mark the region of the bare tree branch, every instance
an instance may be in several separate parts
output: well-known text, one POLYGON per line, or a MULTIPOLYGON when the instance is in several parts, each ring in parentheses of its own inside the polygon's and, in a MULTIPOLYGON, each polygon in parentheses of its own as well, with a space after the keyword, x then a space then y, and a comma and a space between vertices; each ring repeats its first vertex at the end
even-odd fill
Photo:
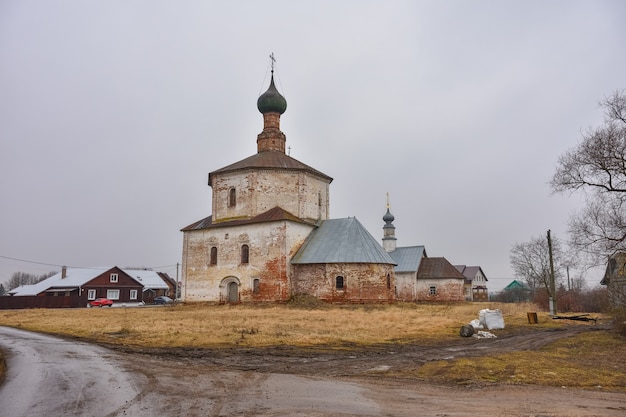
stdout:
POLYGON ((38 275, 22 272, 17 272, 13 273, 10 279, 6 283, 6 287, 9 291, 22 285, 30 285, 35 284, 57 273, 53 271, 42 275, 38 275))
MULTIPOLYGON (((530 241, 521 243, 516 243, 511 250, 510 258, 511 266, 514 272, 515 276, 525 281, 529 287, 534 289, 541 288, 545 288, 551 296, 550 291, 550 275, 549 250, 547 240, 543 237, 532 237, 530 241)), ((555 280, 558 282, 562 281, 563 271, 566 267, 567 259, 562 251, 560 241, 553 238, 552 245, 555 268, 555 280)))
POLYGON ((620 251, 626 251, 626 96, 624 91, 617 91, 600 102, 605 114, 604 124, 583 134, 581 143, 560 157, 551 183, 552 189, 556 192, 569 192, 584 191, 586 198, 586 206, 582 211, 572 216, 569 223, 570 246, 584 256, 589 264, 601 265, 606 263, 608 257, 620 251))

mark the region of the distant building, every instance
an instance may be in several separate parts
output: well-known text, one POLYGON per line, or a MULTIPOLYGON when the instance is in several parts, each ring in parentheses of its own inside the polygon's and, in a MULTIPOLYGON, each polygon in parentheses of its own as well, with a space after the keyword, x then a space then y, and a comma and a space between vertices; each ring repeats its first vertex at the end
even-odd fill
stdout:
POLYGON ((465 299, 468 301, 489 301, 487 282, 488 280, 481 267, 477 266, 455 265, 455 268, 465 276, 465 283, 464 287, 465 299))
POLYGON ((533 291, 524 281, 514 280, 506 286, 500 294, 501 301, 508 302, 521 302, 532 301, 533 295, 533 291))
POLYGON ((405 247, 395 248, 388 253, 397 264, 395 268, 396 282, 396 296, 398 301, 417 301, 419 297, 418 284, 418 272, 423 259, 427 257, 425 247, 423 246, 414 246, 410 247, 405 247))
POLYGON ((396 247, 395 227, 392 222, 396 219, 391 213, 388 202, 386 214, 382 217, 385 224, 383 228, 383 246, 389 253, 396 263, 395 269, 397 286, 396 291, 397 299, 401 301, 464 301, 464 276, 458 271, 444 257, 434 258, 428 257, 424 246, 396 247))
POLYGON ((151 303, 156 296, 165 295, 173 295, 175 290, 175 283, 167 274, 149 270, 122 269, 118 267, 92 268, 69 268, 63 267, 61 272, 35 284, 20 286, 8 292, 11 297, 3 297, 0 301, 0 309, 7 303, 11 304, 10 308, 43 307, 85 307, 89 301, 99 298, 109 298, 116 304, 131 304, 151 303))

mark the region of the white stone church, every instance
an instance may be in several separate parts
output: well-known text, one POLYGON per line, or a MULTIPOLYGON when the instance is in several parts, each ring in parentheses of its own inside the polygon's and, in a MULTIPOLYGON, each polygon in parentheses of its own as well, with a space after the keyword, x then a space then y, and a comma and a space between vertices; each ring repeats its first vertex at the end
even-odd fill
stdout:
POLYGON ((356 218, 329 219, 329 189, 331 177, 285 154, 286 135, 280 130, 280 118, 287 108, 287 101, 276 89, 272 72, 270 87, 257 99, 257 106, 263 117, 263 130, 257 137, 257 154, 209 173, 209 185, 212 190, 212 214, 182 229, 183 234, 182 273, 182 300, 188 302, 284 302, 296 295, 305 294, 331 302, 381 302, 434 300, 459 301, 467 299, 467 278, 444 258, 428 258, 423 246, 397 248, 392 216, 388 208, 384 218, 382 246, 356 218))

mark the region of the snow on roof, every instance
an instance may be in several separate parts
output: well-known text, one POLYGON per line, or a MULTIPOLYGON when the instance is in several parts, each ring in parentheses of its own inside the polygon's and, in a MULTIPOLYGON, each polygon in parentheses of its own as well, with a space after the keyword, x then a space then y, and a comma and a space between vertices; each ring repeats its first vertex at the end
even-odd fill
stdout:
MULTIPOLYGON (((36 284, 18 287, 8 292, 16 296, 29 296, 36 295, 53 288, 78 288, 100 275, 114 268, 115 267, 95 267, 91 268, 67 268, 65 278, 62 278, 62 271, 36 284)), ((121 269, 128 275, 139 282, 144 286, 144 290, 151 289, 167 289, 168 286, 156 271, 148 270, 121 269)))
POLYGON ((140 282, 144 286, 144 290, 153 289, 167 289, 169 288, 167 284, 159 275, 156 271, 150 270, 143 270, 123 269, 123 271, 133 278, 140 282))
POLYGON ((49 289, 55 287, 61 287, 65 288, 72 287, 77 288, 111 268, 67 268, 66 273, 66 277, 62 279, 62 273, 60 272, 38 283, 31 285, 25 285, 12 290, 10 293, 16 296, 29 296, 36 295, 49 289))

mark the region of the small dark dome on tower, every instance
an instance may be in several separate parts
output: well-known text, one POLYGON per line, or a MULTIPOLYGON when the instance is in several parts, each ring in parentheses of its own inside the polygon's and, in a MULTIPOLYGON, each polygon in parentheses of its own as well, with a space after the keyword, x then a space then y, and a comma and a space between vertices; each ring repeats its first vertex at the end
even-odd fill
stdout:
POLYGON ((394 221, 395 217, 391 214, 389 208, 387 208, 387 212, 386 213, 383 217, 383 221, 384 221, 388 224, 389 224, 394 221))
POLYGON ((270 113, 277 113, 282 114, 286 111, 287 105, 286 99, 280 94, 276 88, 274 82, 273 75, 272 73, 271 81, 270 85, 267 91, 260 96, 257 101, 257 107, 259 111, 263 114, 270 113))

